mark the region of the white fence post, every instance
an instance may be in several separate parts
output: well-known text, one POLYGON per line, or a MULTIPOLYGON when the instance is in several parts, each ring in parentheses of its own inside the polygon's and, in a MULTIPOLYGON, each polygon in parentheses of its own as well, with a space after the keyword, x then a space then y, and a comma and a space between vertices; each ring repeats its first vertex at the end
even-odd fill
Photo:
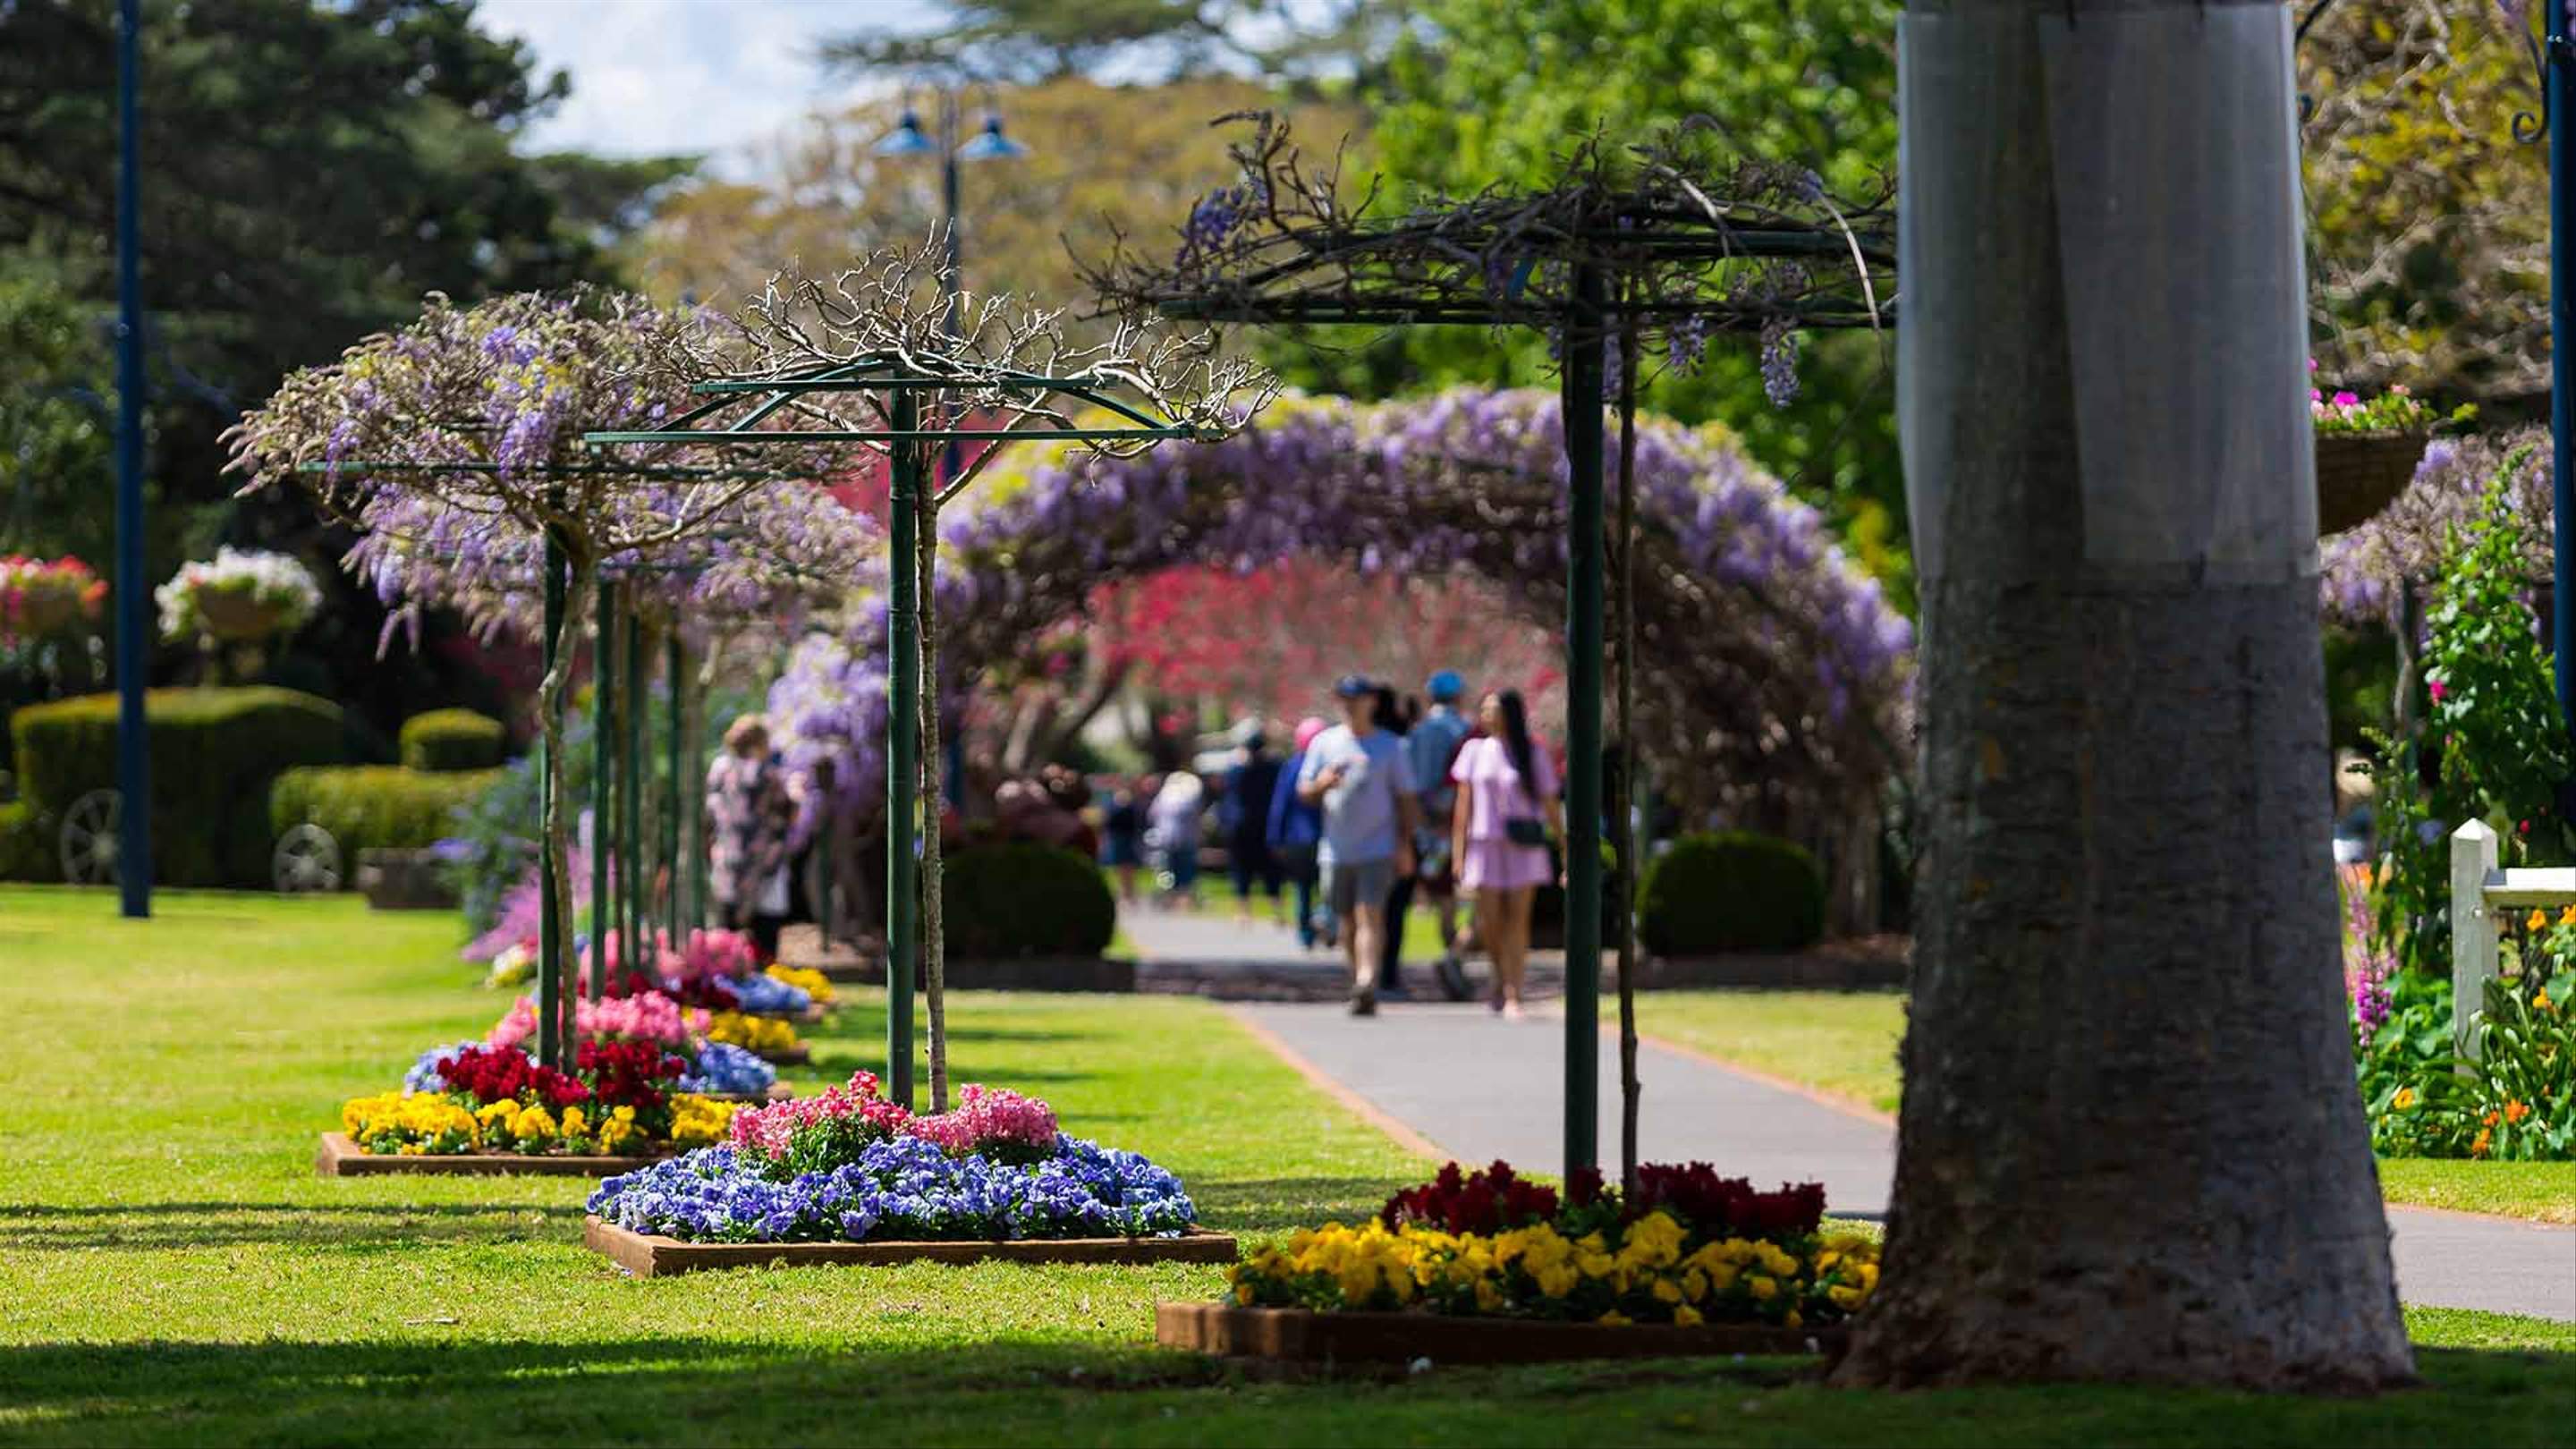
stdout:
POLYGON ((2462 1054, 2474 1058, 2478 1044, 2472 1027, 2482 1004, 2486 983, 2499 974, 2499 927, 2486 899, 2487 880, 2499 861, 2497 834, 2481 820, 2471 819, 2452 834, 2450 849, 2452 968, 2455 1043, 2462 1054))

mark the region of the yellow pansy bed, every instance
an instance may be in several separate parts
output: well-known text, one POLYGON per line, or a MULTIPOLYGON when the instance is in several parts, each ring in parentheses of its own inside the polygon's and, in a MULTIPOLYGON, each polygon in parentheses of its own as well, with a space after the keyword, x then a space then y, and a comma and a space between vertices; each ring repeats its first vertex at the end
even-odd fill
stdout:
POLYGON ((770 1061, 798 1061, 808 1056, 808 1049, 799 1039, 793 1025, 784 1019, 726 1011, 713 1013, 704 1034, 707 1040, 744 1048, 770 1061))
POLYGON ((1302 1229, 1231 1268, 1226 1302, 1158 1304, 1157 1340, 1202 1352, 1287 1360, 1496 1362, 1728 1352, 1803 1353, 1829 1349, 1878 1285, 1878 1245, 1867 1238, 1823 1232, 1823 1189, 1813 1184, 1761 1193, 1702 1164, 1642 1167, 1624 1195, 1587 1173, 1564 1191, 1517 1177, 1506 1163, 1467 1175, 1453 1162, 1430 1182, 1394 1196, 1374 1221, 1302 1229))
POLYGON ((768 976, 805 991, 815 1005, 829 1007, 835 1003, 836 995, 832 981, 821 970, 773 964, 765 969, 768 976))

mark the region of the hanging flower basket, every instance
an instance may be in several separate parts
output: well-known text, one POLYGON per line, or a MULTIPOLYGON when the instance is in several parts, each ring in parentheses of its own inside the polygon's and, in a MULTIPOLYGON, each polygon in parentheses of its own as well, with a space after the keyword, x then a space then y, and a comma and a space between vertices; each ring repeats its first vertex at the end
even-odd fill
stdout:
POLYGON ((84 563, 68 556, 51 562, 28 557, 0 556, 0 646, 36 643, 69 631, 75 624, 97 620, 106 587, 84 563))
POLYGON ((2409 484, 2432 435, 2424 431, 2319 432, 2314 439, 2319 535, 2337 533, 2363 523, 2389 505, 2409 484))
POLYGON ((257 644, 298 629, 318 610, 322 598, 318 584, 301 562, 282 554, 238 550, 221 548, 214 562, 190 562, 155 592, 164 636, 173 640, 199 639, 231 645, 257 644))
POLYGON ((203 633, 218 641, 228 643, 252 643, 264 640, 284 629, 289 617, 287 607, 248 595, 206 591, 199 594, 195 604, 203 633))

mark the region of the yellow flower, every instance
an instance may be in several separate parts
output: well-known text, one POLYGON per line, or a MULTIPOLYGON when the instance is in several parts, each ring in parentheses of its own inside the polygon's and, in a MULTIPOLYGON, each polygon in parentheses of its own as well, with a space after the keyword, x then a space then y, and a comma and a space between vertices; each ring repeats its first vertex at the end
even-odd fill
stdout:
POLYGON ((2483 1158, 2489 1150, 2491 1143, 2491 1129, 2482 1128, 2471 1145, 2471 1158, 2483 1158))
POLYGON ((1634 1321, 1615 1310, 1604 1313, 1595 1321, 1602 1325, 1615 1327, 1628 1326, 1634 1321))
POLYGON ((2527 929, 2537 931, 2545 928, 2548 922, 2548 918, 2545 912, 2535 907, 2530 913, 2526 920, 2527 929))
POLYGON ((1768 1301, 1776 1297, 1779 1290, 1778 1282, 1768 1276, 1754 1275, 1747 1280, 1747 1285, 1750 1292, 1757 1301, 1768 1301))
POLYGON ((1501 1311, 1506 1301, 1501 1291, 1490 1278, 1479 1278, 1475 1283, 1474 1291, 1476 1304, 1480 1312, 1491 1313, 1501 1311))
POLYGON ((1549 1299, 1561 1299, 1574 1289, 1580 1280, 1577 1272, 1571 1266, 1559 1265, 1542 1270, 1534 1276, 1542 1294, 1549 1299))
POLYGON ((2405 1110, 2411 1108, 2417 1100, 2417 1094, 2412 1087, 2401 1087, 2391 1100, 2391 1108, 2395 1110, 2405 1110))
POLYGON ((1651 1291, 1654 1297, 1667 1304, 1680 1304, 1684 1297, 1682 1288, 1671 1279, 1659 1278, 1654 1281, 1651 1291))
POLYGON ((1580 1253, 1576 1259, 1576 1265, 1584 1276, 1597 1279, 1609 1276, 1617 1265, 1615 1259, 1608 1253, 1594 1250, 1580 1253))
POLYGON ((2576 904, 2570 904, 2562 909, 2558 923, 2564 925, 2576 925, 2576 904))
POLYGON ((1254 1303, 1256 1296, 1256 1288, 1253 1282, 1248 1280, 1238 1282, 1234 1289, 1234 1295, 1237 1302, 1242 1305, 1248 1306, 1254 1303))
POLYGON ((2555 1012, 2557 1009, 2545 987, 2537 991, 2534 1000, 2535 1009, 2547 1012, 2555 1012))
POLYGON ((1710 1289, 1710 1278, 1708 1272, 1695 1267, 1687 1271, 1683 1279, 1683 1290, 1686 1297, 1692 1302, 1698 1302, 1706 1297, 1710 1289))
POLYGON ((1782 1319, 1783 1326, 1790 1329, 1797 1329, 1803 1325, 1802 1315, 1792 1308, 1782 1319))
POLYGON ((1847 1311, 1856 1310, 1865 1299, 1866 1294, 1858 1288, 1846 1285, 1837 1285, 1826 1290, 1829 1300, 1837 1306, 1847 1311))
POLYGON ((2531 1109, 2527 1104, 2518 1100, 2509 1100, 2504 1109, 2505 1120, 2509 1123, 2519 1123, 2530 1114, 2531 1109))
POLYGON ((1696 1309, 1687 1305, 1681 1305, 1674 1310, 1673 1321, 1676 1326, 1688 1327, 1700 1325, 1704 1320, 1702 1314, 1696 1309))

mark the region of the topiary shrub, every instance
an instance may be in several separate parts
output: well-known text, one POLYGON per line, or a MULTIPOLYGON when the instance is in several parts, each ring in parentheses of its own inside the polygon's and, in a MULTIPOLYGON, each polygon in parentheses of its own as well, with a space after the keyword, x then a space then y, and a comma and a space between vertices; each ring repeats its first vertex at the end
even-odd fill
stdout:
POLYGON ((58 859, 53 840, 30 802, 19 800, 0 805, 0 880, 45 882, 55 880, 59 873, 58 859))
POLYGON ((1030 956, 1098 957, 1107 947, 1115 930, 1116 902, 1097 867, 1080 853, 1027 841, 973 846, 946 857, 943 863, 943 922, 948 956, 985 959, 1030 956))
MULTIPOLYGON (((153 690, 147 697, 155 880, 166 885, 266 887, 270 881, 269 788, 280 771, 298 765, 336 764, 345 759, 343 712, 328 700, 277 688, 153 690)), ((59 821, 71 803, 89 790, 115 787, 118 700, 111 694, 94 694, 23 708, 11 718, 23 802, 39 821, 59 821)))
POLYGON ((484 770, 502 765, 506 754, 507 731, 500 721, 467 709, 443 709, 416 715, 403 722, 399 734, 399 762, 404 768, 422 772, 451 772, 484 770))
POLYGON ((1815 942, 1822 934, 1825 912, 1825 886, 1822 872, 1810 853, 1789 841, 1747 832, 1683 836, 1647 869, 1639 902, 1639 935, 1645 948, 1659 956, 1684 956, 1729 951, 1778 951, 1799 949, 1815 942))
POLYGON ((327 829, 341 848, 345 869, 354 872, 356 852, 371 848, 422 849, 458 832, 461 812, 500 779, 500 770, 430 772, 384 766, 302 767, 280 773, 270 791, 268 818, 273 836, 305 822, 327 829))

